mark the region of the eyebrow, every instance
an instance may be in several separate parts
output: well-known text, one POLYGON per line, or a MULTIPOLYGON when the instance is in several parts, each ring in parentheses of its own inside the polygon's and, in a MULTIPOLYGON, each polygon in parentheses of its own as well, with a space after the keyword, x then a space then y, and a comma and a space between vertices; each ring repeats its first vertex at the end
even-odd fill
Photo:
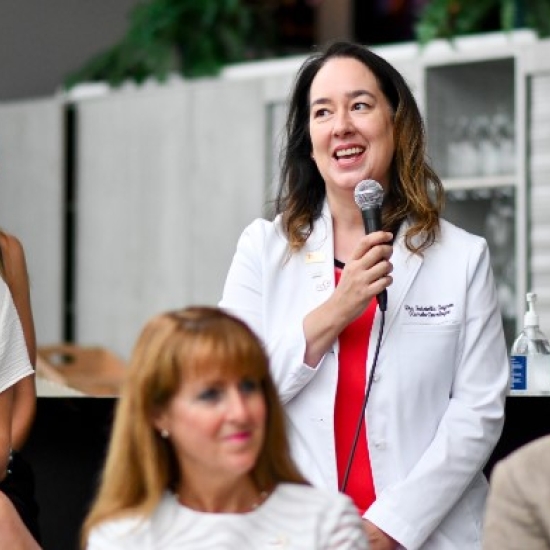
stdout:
MULTIPOLYGON (((358 90, 350 91, 345 94, 348 99, 353 99, 362 95, 366 95, 372 98, 372 99, 376 99, 374 94, 368 91, 369 90, 360 89, 358 90)), ((325 104, 330 102, 330 99, 322 97, 317 99, 310 104, 310 108, 317 104, 325 104)))

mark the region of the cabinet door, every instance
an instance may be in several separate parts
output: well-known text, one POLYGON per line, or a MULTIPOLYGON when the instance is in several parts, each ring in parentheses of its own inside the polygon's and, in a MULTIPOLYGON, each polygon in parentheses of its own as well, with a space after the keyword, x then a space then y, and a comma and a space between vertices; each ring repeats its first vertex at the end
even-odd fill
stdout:
POLYGON ((506 185, 515 182, 516 165, 514 156, 515 112, 515 58, 511 55, 507 57, 433 65, 426 68, 425 82, 426 119, 430 155, 437 173, 449 184, 456 188, 506 185), (461 180, 475 180, 470 182, 461 180))
POLYGON ((515 86, 516 74, 516 56, 511 54, 478 59, 462 59, 457 55, 426 67, 424 89, 425 111, 429 155, 435 169, 442 180, 446 191, 446 206, 443 214, 446 219, 470 232, 484 237, 489 245, 507 342, 510 347, 518 329, 519 310, 524 292, 522 261, 519 243, 523 242, 523 185, 517 171, 517 114, 515 86))
POLYGON ((529 269, 529 286, 538 296, 538 303, 541 327, 546 334, 550 334, 550 160, 550 40, 545 40, 525 50, 520 63, 520 91, 524 95, 525 143, 524 171, 528 187, 527 200, 528 228, 530 256, 528 265, 529 269))

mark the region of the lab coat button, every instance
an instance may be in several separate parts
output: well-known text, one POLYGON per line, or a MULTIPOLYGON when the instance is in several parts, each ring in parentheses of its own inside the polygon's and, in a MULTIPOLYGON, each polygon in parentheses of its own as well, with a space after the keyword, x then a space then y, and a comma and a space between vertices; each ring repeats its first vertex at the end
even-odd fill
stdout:
POLYGON ((376 373, 377 374, 374 374, 373 378, 373 382, 378 382, 380 379, 380 374, 376 373))
POLYGON ((384 450, 386 447, 386 442, 382 440, 380 440, 375 442, 375 446, 377 449, 384 450))

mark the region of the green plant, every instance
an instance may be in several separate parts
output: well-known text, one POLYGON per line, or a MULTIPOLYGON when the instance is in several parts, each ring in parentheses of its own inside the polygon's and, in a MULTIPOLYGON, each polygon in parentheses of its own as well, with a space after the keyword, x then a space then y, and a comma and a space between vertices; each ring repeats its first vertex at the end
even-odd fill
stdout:
POLYGON ((500 21, 500 29, 506 31, 521 27, 529 27, 535 29, 540 36, 550 36, 550 0, 428 0, 415 26, 416 36, 420 44, 425 44, 437 38, 453 39, 455 36, 480 32, 484 22, 489 15, 496 12, 500 21))
POLYGON ((151 76, 163 81, 173 71, 188 77, 215 75, 224 64, 244 60, 251 52, 269 48, 270 33, 269 22, 259 7, 243 0, 150 0, 139 3, 130 13, 128 31, 120 42, 94 57, 65 79, 65 86, 69 88, 82 81, 105 81, 115 86, 129 79, 140 83, 151 76))

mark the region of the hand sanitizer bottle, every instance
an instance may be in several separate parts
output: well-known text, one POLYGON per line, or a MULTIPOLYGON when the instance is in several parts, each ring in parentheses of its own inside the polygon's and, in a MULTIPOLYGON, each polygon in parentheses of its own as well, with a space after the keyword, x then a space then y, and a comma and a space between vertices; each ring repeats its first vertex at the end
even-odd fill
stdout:
POLYGON ((536 293, 527 293, 526 297, 529 308, 524 317, 524 328, 512 345, 510 361, 511 367, 510 395, 550 395, 550 344, 547 338, 541 331, 539 327, 539 318, 535 308, 536 300, 536 293))

